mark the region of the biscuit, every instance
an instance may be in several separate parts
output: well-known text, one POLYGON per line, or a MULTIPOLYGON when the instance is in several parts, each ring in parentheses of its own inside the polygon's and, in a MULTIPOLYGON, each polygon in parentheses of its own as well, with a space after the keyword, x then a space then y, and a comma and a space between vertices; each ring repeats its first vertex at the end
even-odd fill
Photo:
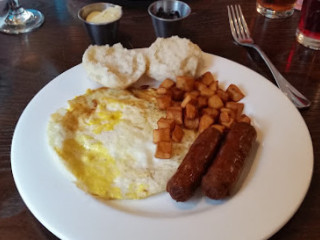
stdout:
POLYGON ((175 80, 176 76, 182 76, 180 75, 195 77, 198 75, 198 70, 202 62, 202 52, 198 45, 194 44, 189 40, 185 38, 180 38, 175 36, 168 38, 159 38, 149 47, 148 52, 149 67, 147 71, 147 75, 155 80, 162 81, 167 78, 175 80))
POLYGON ((84 67, 90 79, 99 83, 106 87, 118 89, 124 89, 126 88, 135 82, 145 73, 146 69, 146 58, 142 53, 135 50, 129 50, 125 48, 119 43, 112 46, 107 45, 103 46, 92 45, 88 47, 83 56, 82 61, 84 67))

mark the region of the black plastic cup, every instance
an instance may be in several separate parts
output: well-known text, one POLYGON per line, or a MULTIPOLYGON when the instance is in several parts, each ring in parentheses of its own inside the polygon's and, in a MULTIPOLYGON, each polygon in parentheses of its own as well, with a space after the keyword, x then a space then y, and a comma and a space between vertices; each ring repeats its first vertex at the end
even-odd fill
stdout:
POLYGON ((118 42, 118 30, 120 21, 122 14, 121 12, 121 16, 116 20, 111 22, 103 23, 93 23, 86 21, 87 16, 92 12, 95 11, 102 11, 110 7, 112 7, 116 6, 116 5, 109 3, 104 3, 100 2, 102 3, 95 3, 87 5, 80 9, 78 13, 78 18, 83 22, 92 42, 92 44, 99 45, 103 45, 107 44, 112 45, 117 42, 118 42))
POLYGON ((175 35, 179 35, 183 20, 188 17, 191 12, 191 9, 187 3, 180 1, 165 0, 161 1, 157 1, 148 6, 148 12, 151 17, 154 29, 157 37, 164 37, 162 38, 170 37, 175 35))

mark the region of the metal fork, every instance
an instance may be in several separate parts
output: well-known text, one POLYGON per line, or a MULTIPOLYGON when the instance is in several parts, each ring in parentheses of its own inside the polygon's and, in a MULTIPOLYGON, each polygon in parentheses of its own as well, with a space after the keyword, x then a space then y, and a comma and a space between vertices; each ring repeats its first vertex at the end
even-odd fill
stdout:
POLYGON ((240 5, 230 6, 228 5, 227 7, 230 26, 232 35, 236 43, 243 46, 254 48, 260 55, 263 59, 270 70, 278 86, 283 93, 293 102, 296 107, 300 109, 309 107, 311 103, 308 99, 292 86, 280 73, 272 63, 265 53, 261 50, 259 46, 256 45, 250 35, 248 27, 243 15, 240 5))

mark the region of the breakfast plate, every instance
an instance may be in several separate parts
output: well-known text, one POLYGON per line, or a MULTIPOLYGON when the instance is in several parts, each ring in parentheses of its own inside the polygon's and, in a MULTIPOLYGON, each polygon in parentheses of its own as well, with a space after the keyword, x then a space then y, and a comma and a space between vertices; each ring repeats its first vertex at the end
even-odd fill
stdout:
MULTIPOLYGON (((198 193, 186 203, 176 203, 166 192, 141 200, 115 200, 105 201, 95 198, 78 188, 74 182, 75 180, 48 145, 46 130, 50 115, 60 108, 67 106, 67 101, 83 93, 89 88, 96 88, 100 85, 87 79, 85 71, 81 64, 74 67, 55 78, 34 97, 23 112, 17 124, 12 141, 11 158, 13 175, 19 192, 29 209, 42 224, 58 237, 62 239, 146 239, 203 239, 266 239, 280 229, 294 214, 304 199, 311 180, 313 168, 313 150, 310 134, 304 121, 297 109, 272 83, 250 69, 224 58, 205 53, 205 65, 202 70, 212 72, 223 86, 233 83, 238 85, 246 95, 242 102, 245 103, 245 113, 252 119, 258 133, 256 146, 251 156, 240 186, 231 198, 221 201, 209 200, 198 193)), ((157 84, 152 81, 144 79, 136 85, 157 84)))

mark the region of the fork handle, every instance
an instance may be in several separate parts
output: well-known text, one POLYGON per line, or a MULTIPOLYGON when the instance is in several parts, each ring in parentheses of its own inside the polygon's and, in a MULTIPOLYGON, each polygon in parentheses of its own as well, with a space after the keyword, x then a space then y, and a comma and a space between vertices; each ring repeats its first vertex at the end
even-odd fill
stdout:
POLYGON ((297 108, 305 108, 310 106, 310 101, 296 89, 286 80, 273 64, 267 56, 262 50, 259 46, 258 46, 254 44, 250 46, 255 49, 258 52, 269 68, 277 84, 280 89, 294 104, 297 108))

